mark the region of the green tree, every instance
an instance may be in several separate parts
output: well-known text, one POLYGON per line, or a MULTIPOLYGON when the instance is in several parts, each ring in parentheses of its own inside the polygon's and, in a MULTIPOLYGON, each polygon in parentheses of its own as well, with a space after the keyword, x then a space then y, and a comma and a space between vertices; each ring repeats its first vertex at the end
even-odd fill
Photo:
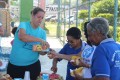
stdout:
POLYGON ((88 1, 89 0, 82 0, 82 3, 84 3, 88 1))
MULTIPOLYGON (((65 4, 69 4, 69 0, 63 0, 61 1, 63 5, 65 2, 65 4)), ((54 0, 53 3, 54 4, 58 4, 58 0, 54 0)))
MULTIPOLYGON (((66 3, 64 4, 69 5, 69 0, 61 0, 62 4, 66 3)), ((76 0, 71 0, 71 5, 76 5, 76 0)), ((52 0, 53 4, 57 4, 58 0, 53 0, 53 2, 52 0)), ((78 0, 79 4, 81 0, 78 0)))
POLYGON ((81 10, 80 12, 79 10, 78 18, 81 19, 86 20, 84 19, 88 18, 88 10, 81 10))
POLYGON ((54 0, 53 3, 53 4, 57 4, 58 2, 58 0, 54 0))
POLYGON ((62 3, 64 6, 64 2, 67 6, 69 4, 69 0, 62 0, 62 3))
POLYGON ((110 25, 113 25, 114 23, 114 18, 113 20, 114 16, 115 15, 108 13, 101 13, 96 16, 98 17, 102 17, 106 18, 109 22, 110 25))
MULTIPOLYGON (((82 3, 90 2, 89 1, 89 0, 82 0, 82 3)), ((101 1, 99 0, 90 0, 92 2, 96 1, 94 2, 101 1)))
MULTIPOLYGON (((96 16, 100 13, 107 13, 114 14, 114 0, 102 0, 98 1, 92 4, 92 15, 95 16, 96 16)), ((118 2, 119 6, 120 6, 120 0, 118 1, 119 3, 118 2)), ((120 7, 118 9, 118 11, 120 11, 120 7)), ((120 13, 117 14, 120 16, 120 13)))

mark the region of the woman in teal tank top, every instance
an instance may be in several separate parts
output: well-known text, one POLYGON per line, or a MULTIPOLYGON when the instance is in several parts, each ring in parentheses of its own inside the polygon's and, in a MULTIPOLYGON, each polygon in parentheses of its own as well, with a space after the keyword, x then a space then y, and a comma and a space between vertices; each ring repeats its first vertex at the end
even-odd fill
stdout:
POLYGON ((39 59, 39 54, 44 55, 47 53, 39 53, 32 50, 33 45, 36 44, 45 44, 48 48, 49 46, 49 45, 46 41, 46 34, 44 30, 39 26, 43 19, 45 14, 45 11, 42 9, 38 7, 34 8, 31 12, 31 21, 25 22, 21 22, 15 34, 15 38, 12 46, 12 50, 10 56, 10 60, 8 65, 7 72, 13 79, 16 78, 24 78, 24 75, 25 71, 29 71, 30 72, 30 76, 31 80, 36 80, 37 76, 39 76, 41 69, 41 67, 39 59))

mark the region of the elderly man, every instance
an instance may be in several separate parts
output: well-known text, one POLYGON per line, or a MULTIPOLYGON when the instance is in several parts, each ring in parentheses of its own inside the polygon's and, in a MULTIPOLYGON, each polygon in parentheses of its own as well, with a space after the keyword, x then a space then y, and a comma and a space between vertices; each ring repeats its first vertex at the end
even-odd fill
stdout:
POLYGON ((120 73, 120 44, 116 43, 113 38, 108 38, 107 36, 109 29, 109 25, 107 20, 103 18, 94 18, 94 19, 90 21, 87 25, 87 28, 88 38, 92 44, 97 46, 97 47, 93 56, 92 62, 91 71, 93 78, 89 79, 81 78, 80 76, 76 75, 77 79, 80 80, 120 80, 120 75, 119 77, 120 73))

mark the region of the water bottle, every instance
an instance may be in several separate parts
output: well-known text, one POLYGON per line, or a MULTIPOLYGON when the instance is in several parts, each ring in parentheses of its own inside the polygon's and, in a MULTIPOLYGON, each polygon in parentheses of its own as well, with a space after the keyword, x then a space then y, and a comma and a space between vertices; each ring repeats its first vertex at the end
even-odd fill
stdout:
POLYGON ((42 80, 49 80, 49 74, 42 74, 42 80))
POLYGON ((24 80, 30 80, 30 72, 29 71, 25 71, 24 80))

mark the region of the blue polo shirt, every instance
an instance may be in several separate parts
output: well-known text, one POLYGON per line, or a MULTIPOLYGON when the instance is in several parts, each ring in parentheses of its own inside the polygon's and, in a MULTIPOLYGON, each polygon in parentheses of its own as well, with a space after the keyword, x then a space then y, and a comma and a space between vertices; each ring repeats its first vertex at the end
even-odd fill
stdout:
POLYGON ((34 63, 38 60, 39 56, 38 52, 34 52, 32 49, 32 47, 34 44, 38 44, 40 42, 24 42, 20 40, 18 34, 19 36, 18 32, 20 29, 24 29, 27 35, 33 36, 37 38, 39 38, 45 40, 46 40, 46 34, 44 30, 40 27, 39 27, 35 29, 31 26, 30 22, 21 22, 18 28, 17 29, 16 33, 15 34, 15 38, 13 43, 12 50, 10 56, 10 63, 11 63, 18 66, 26 66, 34 63))
POLYGON ((111 80, 120 80, 120 44, 116 43, 112 38, 108 38, 108 39, 103 40, 98 47, 97 47, 93 56, 92 62, 91 71, 93 78, 94 76, 98 77, 102 76, 105 77, 109 77, 110 79, 111 80))
MULTIPOLYGON (((67 43, 60 51, 59 53, 62 54, 69 55, 74 54, 78 54, 82 49, 83 51, 84 46, 85 48, 86 43, 84 42, 82 42, 82 47, 81 47, 77 49, 72 48, 70 45, 70 44, 67 43)), ((73 69, 71 70, 78 68, 77 66, 73 66, 70 62, 68 62, 67 67, 67 71, 66 80, 74 80, 74 76, 73 78, 70 74, 70 69, 73 69)))

